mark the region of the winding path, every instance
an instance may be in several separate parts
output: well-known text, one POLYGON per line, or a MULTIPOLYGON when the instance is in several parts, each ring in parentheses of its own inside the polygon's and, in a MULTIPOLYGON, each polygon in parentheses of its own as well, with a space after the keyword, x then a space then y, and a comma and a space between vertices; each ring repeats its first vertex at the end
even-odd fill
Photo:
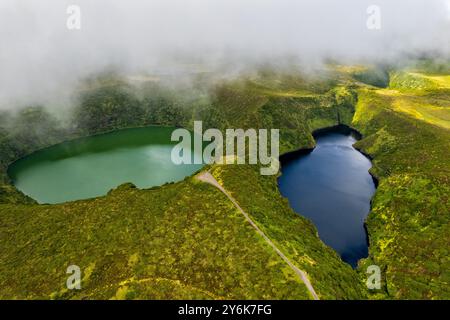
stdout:
POLYGON ((208 171, 206 171, 199 174, 196 178, 199 180, 212 185, 219 189, 223 193, 224 193, 235 206, 244 216, 245 218, 252 226, 276 252, 288 265, 297 275, 303 282, 314 299, 315 300, 319 300, 319 299, 316 293, 305 272, 296 267, 266 235, 255 223, 243 209, 239 205, 235 199, 228 193, 208 171))

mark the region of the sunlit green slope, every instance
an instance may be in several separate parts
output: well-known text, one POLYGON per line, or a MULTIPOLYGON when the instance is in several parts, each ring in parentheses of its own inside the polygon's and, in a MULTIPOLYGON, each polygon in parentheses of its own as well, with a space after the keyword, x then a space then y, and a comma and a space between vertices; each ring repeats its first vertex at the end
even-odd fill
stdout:
POLYGON ((373 158, 373 173, 380 181, 367 222, 370 244, 370 255, 355 272, 321 242, 313 225, 290 209, 287 200, 279 195, 275 177, 263 177, 254 166, 214 166, 210 171, 258 225, 295 265, 306 272, 321 299, 372 298, 449 298, 449 278, 450 152, 448 117, 449 100, 448 75, 421 70, 393 70, 389 72, 372 67, 334 65, 321 77, 307 77, 264 70, 259 74, 208 87, 201 83, 195 84, 196 92, 178 92, 150 84, 139 91, 121 82, 83 90, 69 125, 63 125, 39 107, 29 108, 15 115, 3 113, 0 117, 0 160, 2 184, 0 190, 0 298, 270 298, 311 299, 306 289, 287 266, 250 226, 225 196, 213 187, 189 178, 182 182, 148 190, 141 190, 125 185, 103 197, 57 205, 35 205, 10 185, 5 172, 10 162, 35 150, 64 140, 125 127, 159 124, 191 127, 194 120, 204 120, 204 127, 231 128, 280 128, 281 152, 314 147, 312 130, 342 123, 357 128, 365 137, 356 145, 373 158), (83 270, 83 290, 65 291, 66 267, 77 263, 83 270), (365 288, 365 266, 378 264, 382 270, 382 289, 374 292, 365 288))

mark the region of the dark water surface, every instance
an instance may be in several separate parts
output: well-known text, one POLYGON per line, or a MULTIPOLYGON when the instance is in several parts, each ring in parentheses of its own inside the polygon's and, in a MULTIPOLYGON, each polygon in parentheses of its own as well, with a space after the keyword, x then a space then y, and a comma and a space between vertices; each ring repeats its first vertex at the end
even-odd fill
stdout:
POLYGON ((371 167, 371 161, 351 146, 356 142, 355 134, 348 129, 341 127, 315 135, 317 146, 311 153, 306 154, 299 152, 282 158, 282 175, 278 180, 280 191, 289 201, 292 208, 298 213, 311 219, 317 228, 321 239, 340 254, 344 261, 355 267, 359 259, 367 257, 368 253, 367 235, 364 226, 364 221, 370 209, 370 202, 375 190, 375 184, 368 171, 371 167))
POLYGON ((60 144, 34 153, 13 163, 8 169, 8 173, 17 188, 34 199, 41 203, 57 203, 74 200, 83 199, 104 195, 111 189, 127 182, 131 182, 140 188, 146 188, 163 184, 167 182, 178 181, 200 169, 203 165, 175 165, 171 160, 171 152, 173 145, 178 142, 170 142, 171 134, 174 128, 153 126, 142 128, 127 129, 81 139, 60 144))

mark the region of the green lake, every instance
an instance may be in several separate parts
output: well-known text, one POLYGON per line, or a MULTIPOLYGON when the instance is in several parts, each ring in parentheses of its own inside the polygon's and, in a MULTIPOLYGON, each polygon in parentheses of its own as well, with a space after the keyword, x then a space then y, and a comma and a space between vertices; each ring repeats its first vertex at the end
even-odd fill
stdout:
POLYGON ((130 182, 140 188, 147 188, 181 180, 201 168, 200 164, 176 165, 171 160, 171 153, 173 146, 178 142, 171 142, 171 134, 175 128, 154 126, 141 128, 126 129, 75 140, 56 145, 36 152, 13 163, 8 170, 8 174, 17 188, 27 195, 41 203, 56 203, 89 198, 105 195, 108 191, 123 183, 130 182))

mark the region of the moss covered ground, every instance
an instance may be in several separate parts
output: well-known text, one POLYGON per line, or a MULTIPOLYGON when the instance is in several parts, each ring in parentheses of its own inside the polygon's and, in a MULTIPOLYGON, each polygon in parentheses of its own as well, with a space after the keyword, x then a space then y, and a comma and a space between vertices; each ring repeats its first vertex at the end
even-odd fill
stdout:
MULTIPOLYGON (((361 265, 377 264, 382 268, 384 277, 384 292, 373 297, 404 299, 450 299, 450 256, 448 251, 450 240, 450 137, 448 115, 450 104, 450 88, 444 87, 437 88, 433 86, 429 88, 420 86, 415 90, 411 86, 419 75, 413 73, 413 80, 405 79, 407 89, 405 93, 392 88, 384 89, 360 89, 358 93, 358 102, 352 125, 363 133, 365 138, 357 143, 358 147, 374 158, 372 172, 380 181, 367 222, 370 241, 370 257, 361 265)), ((394 87, 403 86, 397 82, 394 87)))
POLYGON ((450 144, 447 112, 450 90, 447 86, 448 75, 421 71, 395 70, 390 72, 390 81, 385 81, 386 72, 371 68, 338 66, 324 77, 315 78, 265 71, 256 76, 246 77, 191 94, 171 91, 150 84, 139 92, 119 81, 107 86, 97 85, 82 91, 69 125, 62 125, 41 107, 30 107, 16 114, 3 113, 0 118, 0 169, 2 185, 0 189, 0 298, 111 299, 310 299, 307 290, 269 245, 265 243, 221 192, 190 177, 181 182, 141 191, 126 183, 103 197, 54 205, 38 205, 15 189, 6 175, 7 164, 35 150, 72 138, 128 127, 155 124, 191 127, 193 120, 204 120, 204 127, 231 128, 280 128, 281 153, 314 146, 312 132, 316 129, 342 124, 353 126, 365 136, 356 146, 373 158, 373 173, 380 181, 367 222, 370 244, 370 256, 355 270, 341 261, 337 254, 321 242, 311 222, 292 211, 287 201, 279 194, 275 176, 261 176, 257 167, 248 165, 213 166, 211 172, 269 237, 298 267, 306 272, 320 299, 411 298, 449 298, 449 193, 450 144), (365 284, 365 266, 376 264, 382 268, 383 288, 375 292, 367 291, 365 284), (82 290, 65 290, 66 268, 72 264, 78 264, 83 271, 82 290))

